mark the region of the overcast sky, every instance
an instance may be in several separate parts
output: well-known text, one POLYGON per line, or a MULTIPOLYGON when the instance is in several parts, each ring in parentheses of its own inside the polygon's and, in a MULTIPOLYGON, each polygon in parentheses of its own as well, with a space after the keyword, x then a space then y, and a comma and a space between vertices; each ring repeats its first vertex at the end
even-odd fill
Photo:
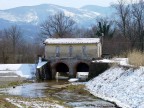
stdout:
POLYGON ((30 6, 42 4, 48 3, 46 4, 54 4, 62 6, 73 7, 79 8, 80 7, 86 5, 95 5, 104 6, 108 6, 112 3, 114 3, 118 0, 0 0, 0 10, 7 9, 15 7, 24 6, 30 6))

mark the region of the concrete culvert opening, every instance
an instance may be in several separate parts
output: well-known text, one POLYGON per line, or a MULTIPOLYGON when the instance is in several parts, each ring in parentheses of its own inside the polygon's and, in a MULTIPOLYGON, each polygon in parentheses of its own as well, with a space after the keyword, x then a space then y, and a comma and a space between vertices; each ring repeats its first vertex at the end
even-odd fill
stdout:
POLYGON ((58 71, 60 75, 61 76, 68 76, 69 69, 67 65, 64 63, 57 63, 55 67, 57 73, 58 71))
POLYGON ((76 71, 79 72, 89 72, 89 65, 85 63, 79 63, 76 68, 76 71))
POLYGON ((80 80, 85 80, 86 81, 88 77, 89 71, 89 65, 85 63, 79 63, 76 68, 77 74, 76 72, 76 77, 80 80))

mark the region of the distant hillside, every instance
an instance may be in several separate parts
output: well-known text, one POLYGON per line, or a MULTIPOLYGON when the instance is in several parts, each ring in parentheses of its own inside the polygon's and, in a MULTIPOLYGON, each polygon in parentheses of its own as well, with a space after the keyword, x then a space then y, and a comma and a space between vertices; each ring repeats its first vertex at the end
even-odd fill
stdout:
POLYGON ((81 9, 85 9, 84 10, 97 12, 104 16, 109 16, 110 15, 115 11, 114 8, 110 7, 105 7, 93 5, 88 5, 81 7, 81 9))
POLYGON ((16 25, 15 24, 21 27, 24 32, 25 37, 31 38, 32 39, 38 32, 39 28, 39 24, 43 22, 47 17, 47 16, 56 14, 58 12, 63 12, 66 16, 70 16, 79 26, 84 27, 89 27, 90 25, 95 23, 95 20, 97 16, 103 16, 108 15, 112 13, 112 11, 110 7, 102 7, 98 6, 90 5, 85 6, 79 9, 76 8, 66 7, 50 4, 41 4, 43 5, 31 6, 24 6, 10 9, 4 10, 0 10, 0 29, 6 28, 12 25, 16 25))

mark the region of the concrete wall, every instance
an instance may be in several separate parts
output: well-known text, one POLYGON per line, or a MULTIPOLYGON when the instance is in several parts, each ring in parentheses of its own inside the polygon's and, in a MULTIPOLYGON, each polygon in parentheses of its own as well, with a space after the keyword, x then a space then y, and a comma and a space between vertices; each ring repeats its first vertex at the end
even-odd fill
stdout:
POLYGON ((54 79, 56 74, 56 71, 55 66, 60 63, 62 63, 66 64, 69 69, 69 76, 72 77, 76 77, 77 70, 76 72, 76 70, 79 63, 84 63, 88 65, 89 67, 89 65, 91 61, 92 60, 86 60, 72 59, 74 58, 68 59, 61 59, 59 58, 51 61, 52 74, 52 78, 54 79))
POLYGON ((66 45, 68 44, 64 45, 66 44, 59 45, 55 45, 51 44, 52 45, 46 45, 45 48, 45 58, 47 59, 51 57, 56 57, 57 48, 55 47, 59 47, 59 57, 70 57, 70 52, 69 54, 70 50, 70 46, 72 47, 72 51, 71 55, 72 53, 71 57, 84 57, 97 58, 101 57, 101 44, 80 44, 66 45), (85 48, 85 52, 83 51, 85 48))
POLYGON ((101 48, 101 43, 95 44, 85 44, 79 43, 81 44, 56 44, 58 45, 54 44, 49 44, 45 46, 45 57, 49 62, 50 60, 52 73, 52 78, 55 78, 56 70, 56 66, 58 63, 62 63, 66 64, 69 69, 69 73, 70 77, 75 77, 77 72, 76 71, 77 65, 80 63, 84 63, 88 65, 88 67, 92 59, 93 58, 100 58, 101 56, 102 51, 101 48), (60 52, 59 53, 59 56, 56 56, 56 52, 60 52), (71 53, 70 55, 70 47, 72 48, 71 53), (58 50, 59 47, 59 51, 58 50))

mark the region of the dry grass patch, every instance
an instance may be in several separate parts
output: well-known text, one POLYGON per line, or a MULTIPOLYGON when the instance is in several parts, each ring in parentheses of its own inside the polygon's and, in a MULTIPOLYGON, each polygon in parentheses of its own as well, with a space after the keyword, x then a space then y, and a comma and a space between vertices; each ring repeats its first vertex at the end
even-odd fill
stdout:
POLYGON ((129 64, 136 66, 144 66, 144 52, 138 51, 139 50, 134 50, 130 52, 129 52, 127 56, 129 60, 129 64))
POLYGON ((56 106, 60 106, 61 107, 63 106, 65 108, 72 108, 68 106, 66 106, 64 101, 56 99, 52 97, 48 97, 50 96, 43 98, 44 97, 40 98, 27 98, 19 96, 14 96, 2 94, 0 96, 0 108, 22 108, 20 107, 25 108, 56 108, 56 106))
POLYGON ((10 103, 5 100, 5 96, 1 95, 0 96, 0 108, 19 108, 10 103))
POLYGON ((25 82, 19 81, 13 81, 15 82, 11 81, 12 82, 8 81, 3 82, 5 81, 1 81, 0 84, 0 88, 5 88, 10 87, 17 86, 24 83, 25 82))
POLYGON ((129 64, 137 67, 142 66, 144 66, 144 52, 142 52, 138 50, 134 49, 135 50, 129 51, 124 52, 118 56, 114 56, 117 58, 128 58, 129 64))
POLYGON ((70 85, 66 87, 66 90, 71 91, 75 93, 81 94, 84 95, 92 95, 86 90, 85 89, 85 85, 81 84, 77 85, 70 85))

